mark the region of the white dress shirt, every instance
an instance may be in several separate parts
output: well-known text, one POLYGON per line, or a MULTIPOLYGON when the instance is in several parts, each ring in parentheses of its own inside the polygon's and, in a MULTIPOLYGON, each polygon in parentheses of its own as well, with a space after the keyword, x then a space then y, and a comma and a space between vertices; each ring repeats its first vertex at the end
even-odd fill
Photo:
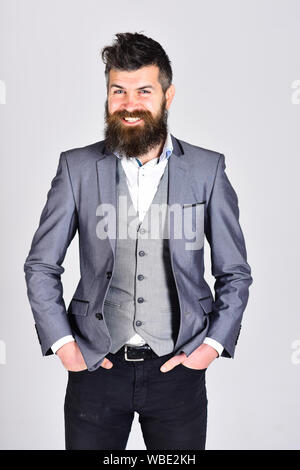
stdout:
MULTIPOLYGON (((170 133, 168 132, 167 138, 162 152, 160 156, 152 159, 143 165, 138 158, 128 157, 125 155, 120 155, 117 151, 115 154, 121 161, 122 166, 126 175, 127 184, 133 205, 140 219, 141 223, 152 202, 165 169, 173 150, 172 141, 170 133)), ((51 348, 54 353, 63 345, 75 339, 71 336, 65 336, 53 344, 51 348)), ((217 351, 220 357, 223 350, 223 346, 212 338, 205 337, 204 343, 211 345, 217 351)), ((137 333, 128 340, 127 344, 136 345, 142 345, 146 343, 142 337, 137 333)))

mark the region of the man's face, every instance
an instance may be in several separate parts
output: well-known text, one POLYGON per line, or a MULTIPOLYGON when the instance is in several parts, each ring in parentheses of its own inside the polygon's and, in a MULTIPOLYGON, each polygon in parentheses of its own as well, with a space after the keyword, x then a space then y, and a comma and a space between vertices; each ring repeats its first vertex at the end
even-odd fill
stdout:
POLYGON ((109 149, 125 154, 129 157, 135 157, 143 155, 153 148, 165 141, 168 129, 167 124, 168 111, 174 94, 174 87, 172 84, 164 95, 159 79, 159 68, 153 65, 143 67, 135 71, 122 71, 115 69, 110 70, 108 94, 105 106, 105 137, 107 145, 109 149))

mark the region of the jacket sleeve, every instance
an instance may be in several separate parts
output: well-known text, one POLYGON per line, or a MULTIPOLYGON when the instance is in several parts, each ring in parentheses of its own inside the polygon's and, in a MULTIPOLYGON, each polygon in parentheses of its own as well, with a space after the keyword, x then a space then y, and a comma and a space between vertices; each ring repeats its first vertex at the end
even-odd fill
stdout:
POLYGON ((235 348, 241 327, 241 320, 248 301, 249 287, 252 283, 251 270, 248 263, 244 237, 239 222, 239 215, 238 198, 225 172, 225 155, 220 154, 213 186, 207 208, 208 214, 205 233, 211 249, 211 264, 212 274, 215 278, 214 288, 215 292, 215 301, 213 307, 213 311, 210 315, 210 323, 207 336, 219 342, 224 348, 221 356, 234 358, 235 348))
POLYGON ((61 281, 61 275, 64 271, 62 265, 67 249, 77 230, 77 213, 69 174, 67 161, 65 152, 61 152, 56 175, 51 182, 51 187, 47 195, 46 203, 41 214, 38 228, 34 235, 29 253, 25 261, 24 268, 28 297, 35 322, 35 326, 43 355, 53 354, 51 347, 56 341, 65 336, 73 334, 67 316, 66 308, 63 298, 63 289, 61 281))

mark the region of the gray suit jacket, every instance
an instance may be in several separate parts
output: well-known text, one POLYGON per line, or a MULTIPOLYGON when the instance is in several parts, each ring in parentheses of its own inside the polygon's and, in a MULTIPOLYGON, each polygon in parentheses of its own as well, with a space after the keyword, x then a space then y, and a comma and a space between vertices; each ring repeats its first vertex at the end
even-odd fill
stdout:
MULTIPOLYGON (((43 355, 52 354, 51 345, 63 336, 72 334, 78 343, 88 368, 100 363, 109 351, 111 340, 102 312, 103 304, 113 271, 116 242, 115 235, 115 223, 111 223, 107 238, 99 238, 96 233, 100 218, 98 206, 105 203, 116 206, 116 157, 105 149, 105 140, 94 144, 61 153, 56 175, 53 179, 24 267, 27 290, 43 355), (81 277, 68 308, 64 304, 61 276, 64 271, 62 265, 67 249, 77 230, 79 235, 79 244, 81 277)), ((177 238, 170 223, 169 247, 180 306, 180 327, 174 351, 174 355, 184 351, 188 356, 201 344, 207 335, 225 346, 222 356, 233 357, 241 325, 242 316, 248 301, 249 287, 252 282, 251 271, 248 263, 244 238, 239 222, 238 198, 225 173, 225 158, 222 154, 195 146, 178 139, 171 135, 174 149, 168 163, 169 169, 168 205, 179 204, 182 212, 201 207, 203 226, 198 228, 205 234, 211 249, 212 273, 216 280, 214 286, 214 297, 204 277, 204 247, 186 251, 186 237, 177 238), (199 315, 203 321, 199 322, 199 315)))

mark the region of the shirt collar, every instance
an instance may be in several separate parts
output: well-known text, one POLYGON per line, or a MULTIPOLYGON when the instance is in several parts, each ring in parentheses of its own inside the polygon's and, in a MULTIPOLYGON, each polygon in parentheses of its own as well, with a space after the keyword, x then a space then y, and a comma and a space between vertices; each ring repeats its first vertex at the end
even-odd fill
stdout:
MULTIPOLYGON (((157 160, 157 164, 158 163, 166 159, 169 159, 173 151, 173 148, 171 136, 170 131, 169 133, 168 131, 167 136, 162 152, 160 156, 157 160)), ((120 154, 116 151, 115 150, 114 154, 120 159, 126 155, 124 155, 120 154)), ((138 158, 135 158, 135 161, 139 164, 137 165, 142 166, 142 164, 138 158)))

